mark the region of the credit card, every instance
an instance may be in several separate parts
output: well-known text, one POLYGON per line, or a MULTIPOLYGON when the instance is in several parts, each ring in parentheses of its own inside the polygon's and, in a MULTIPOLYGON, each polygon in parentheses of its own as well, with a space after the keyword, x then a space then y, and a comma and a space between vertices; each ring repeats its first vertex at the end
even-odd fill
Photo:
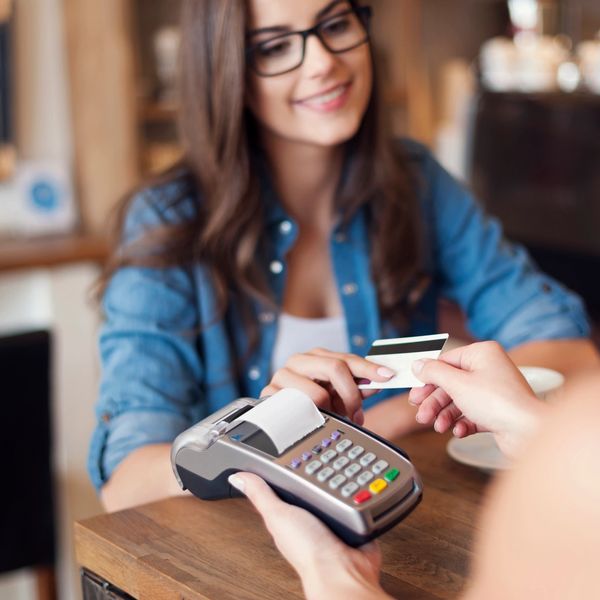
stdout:
POLYGON ((449 335, 446 333, 442 334, 412 337, 375 340, 365 358, 370 361, 389 368, 397 374, 386 382, 370 382, 362 379, 358 386, 361 389, 385 389, 423 387, 423 383, 413 375, 411 367, 414 361, 425 358, 432 359, 438 358, 449 335))

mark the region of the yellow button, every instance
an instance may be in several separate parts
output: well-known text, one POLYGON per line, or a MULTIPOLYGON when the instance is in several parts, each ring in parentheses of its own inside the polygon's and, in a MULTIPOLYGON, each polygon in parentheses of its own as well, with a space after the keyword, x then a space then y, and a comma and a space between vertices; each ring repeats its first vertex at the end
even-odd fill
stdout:
POLYGON ((377 479, 370 484, 369 488, 372 493, 377 494, 384 490, 387 486, 388 485, 386 481, 382 479, 377 479))

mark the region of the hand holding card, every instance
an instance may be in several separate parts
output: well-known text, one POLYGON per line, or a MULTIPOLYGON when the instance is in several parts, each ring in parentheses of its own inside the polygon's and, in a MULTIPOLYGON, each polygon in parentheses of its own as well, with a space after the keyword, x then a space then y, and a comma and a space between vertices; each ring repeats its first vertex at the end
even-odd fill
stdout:
POLYGON ((373 382, 361 383, 357 386, 361 389, 398 389, 420 387, 425 385, 413 375, 411 367, 414 361, 425 358, 432 359, 438 358, 449 335, 445 333, 440 334, 424 336, 375 340, 365 359, 393 370, 397 374, 386 382, 373 382))

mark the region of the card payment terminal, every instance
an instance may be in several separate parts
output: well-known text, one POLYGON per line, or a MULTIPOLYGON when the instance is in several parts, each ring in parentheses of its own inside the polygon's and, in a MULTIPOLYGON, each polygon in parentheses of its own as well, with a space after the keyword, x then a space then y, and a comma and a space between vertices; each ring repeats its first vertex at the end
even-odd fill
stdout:
POLYGON ((253 472, 265 479, 282 499, 307 509, 321 519, 349 545, 358 546, 382 534, 407 516, 421 500, 422 485, 414 467, 404 452, 378 436, 328 411, 317 409, 309 398, 297 390, 288 389, 262 400, 243 398, 236 400, 179 435, 173 443, 171 457, 173 469, 180 486, 202 499, 217 499, 241 495, 228 482, 229 475, 239 471, 253 472), (312 421, 304 430, 299 422, 312 421))

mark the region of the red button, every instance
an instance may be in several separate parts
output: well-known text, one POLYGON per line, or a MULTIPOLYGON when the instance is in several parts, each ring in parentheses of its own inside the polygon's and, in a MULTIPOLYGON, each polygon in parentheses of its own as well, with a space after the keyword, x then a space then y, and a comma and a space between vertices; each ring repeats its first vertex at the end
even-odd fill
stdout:
POLYGON ((371 493, 365 490, 363 490, 355 495, 353 499, 356 504, 361 504, 365 502, 371 498, 371 493))

